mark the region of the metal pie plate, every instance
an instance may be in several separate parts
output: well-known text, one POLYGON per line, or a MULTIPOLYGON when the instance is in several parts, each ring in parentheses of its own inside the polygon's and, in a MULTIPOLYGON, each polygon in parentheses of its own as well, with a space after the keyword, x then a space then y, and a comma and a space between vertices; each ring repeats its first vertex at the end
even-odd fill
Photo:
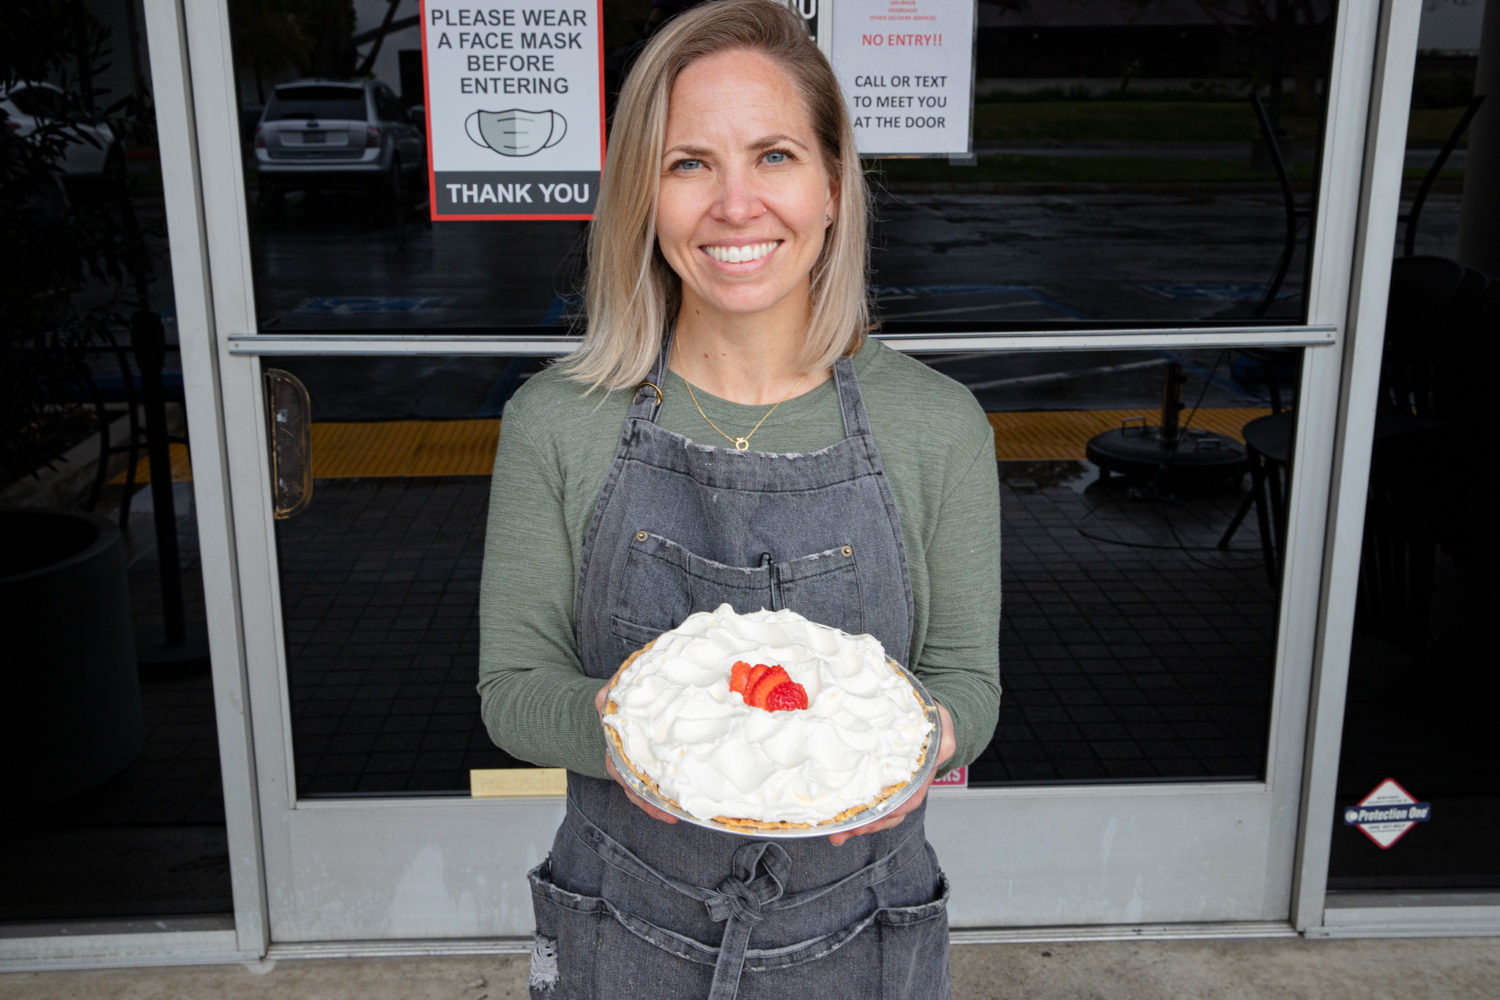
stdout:
POLYGON ((941 720, 935 703, 925 688, 908 669, 897 664, 897 669, 912 685, 933 728, 928 737, 927 749, 921 764, 906 786, 878 804, 844 821, 801 828, 746 829, 693 816, 677 804, 664 798, 641 780, 625 763, 614 738, 604 740, 610 758, 625 784, 649 804, 681 820, 703 828, 758 839, 795 839, 826 836, 855 829, 885 817, 896 810, 927 784, 934 771, 942 734, 941 720))

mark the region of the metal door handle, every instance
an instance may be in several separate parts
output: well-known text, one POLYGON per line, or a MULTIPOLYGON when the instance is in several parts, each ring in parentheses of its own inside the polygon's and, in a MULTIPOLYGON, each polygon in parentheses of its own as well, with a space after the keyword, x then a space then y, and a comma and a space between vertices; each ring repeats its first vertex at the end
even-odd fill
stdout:
POLYGON ((312 499, 310 398, 306 389, 296 377, 284 370, 269 368, 263 371, 266 405, 269 460, 274 517, 279 520, 293 517, 305 510, 312 499))

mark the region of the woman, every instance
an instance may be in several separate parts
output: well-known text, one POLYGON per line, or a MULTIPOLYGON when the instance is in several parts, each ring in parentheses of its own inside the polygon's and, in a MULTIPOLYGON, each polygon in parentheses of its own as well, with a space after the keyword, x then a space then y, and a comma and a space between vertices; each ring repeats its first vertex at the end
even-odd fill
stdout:
POLYGON ((833 74, 796 16, 774 0, 721 0, 676 18, 644 49, 620 98, 589 251, 589 333, 577 354, 530 381, 507 406, 496 464, 482 594, 480 692, 489 733, 512 756, 569 769, 567 813, 548 860, 531 873, 538 929, 530 982, 537 997, 947 997, 947 884, 923 835, 925 787, 896 815, 834 837, 765 841, 677 823, 629 794, 608 770, 598 713, 605 682, 629 653, 690 614, 728 600, 740 612, 783 605, 850 632, 870 632, 921 677, 940 705, 944 731, 940 770, 970 761, 990 738, 998 706, 998 501, 991 429, 969 393, 923 366, 866 338, 866 194, 851 130, 833 74))

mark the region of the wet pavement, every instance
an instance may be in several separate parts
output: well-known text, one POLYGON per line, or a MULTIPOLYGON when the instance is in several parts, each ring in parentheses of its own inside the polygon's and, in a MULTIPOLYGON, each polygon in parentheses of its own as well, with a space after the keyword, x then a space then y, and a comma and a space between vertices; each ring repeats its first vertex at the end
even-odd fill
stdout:
MULTIPOLYGON (((1155 192, 1022 194, 887 192, 876 204, 874 278, 884 316, 935 323, 1072 323, 1084 319, 1170 324, 1186 320, 1250 320, 1276 265, 1285 232, 1282 201, 1273 188, 1216 193, 1206 187, 1155 192)), ((424 223, 414 210, 399 227, 361 214, 357 203, 329 193, 320 200, 292 199, 281 215, 264 220, 253 239, 258 315, 265 332, 463 328, 551 325, 572 315, 578 287, 584 228, 581 223, 424 223)), ((1294 321, 1300 313, 1300 258, 1266 320, 1294 321)))

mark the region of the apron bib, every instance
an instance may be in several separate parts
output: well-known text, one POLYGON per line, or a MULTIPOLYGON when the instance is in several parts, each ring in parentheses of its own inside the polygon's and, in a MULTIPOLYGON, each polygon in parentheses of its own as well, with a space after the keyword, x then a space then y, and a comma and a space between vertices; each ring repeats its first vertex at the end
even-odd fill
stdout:
MULTIPOLYGON (((630 803, 616 783, 569 772, 567 812, 548 859, 530 874, 538 933, 530 980, 534 996, 561 1000, 655 996, 733 998, 804 996, 878 998, 948 998, 946 881, 923 834, 924 805, 892 829, 831 846, 825 837, 771 841, 653 820, 630 803)), ((896 506, 870 431, 852 362, 844 357, 832 369, 846 437, 828 448, 809 454, 773 454, 700 445, 657 426, 658 394, 648 386, 637 390, 587 535, 575 595, 578 652, 587 675, 607 680, 629 654, 694 613, 728 603, 738 612, 786 608, 852 633, 875 634, 892 658, 906 662, 915 615, 896 506)), ((671 342, 664 346, 649 381, 661 385, 671 342)))

